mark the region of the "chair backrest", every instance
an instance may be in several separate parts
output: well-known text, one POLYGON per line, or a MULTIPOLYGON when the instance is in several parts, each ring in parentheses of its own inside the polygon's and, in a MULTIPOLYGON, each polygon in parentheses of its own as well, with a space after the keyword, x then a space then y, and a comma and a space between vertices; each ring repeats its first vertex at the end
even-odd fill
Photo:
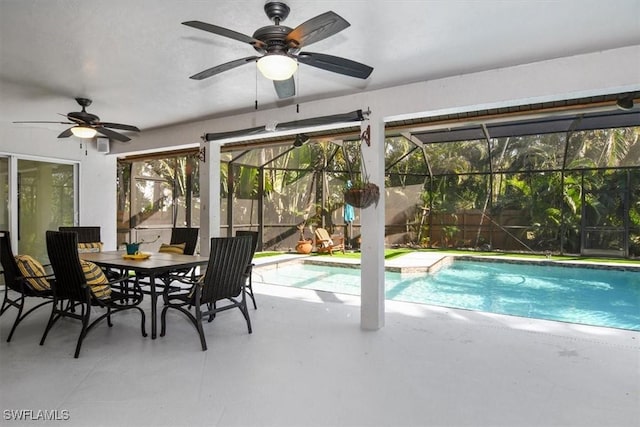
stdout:
POLYGON ((318 240, 326 241, 330 241, 332 239, 331 238, 327 230, 323 228, 316 228, 315 233, 318 240))
POLYGON ((238 230, 237 232, 236 230, 236 236, 250 236, 252 239, 253 249, 253 253, 257 251, 259 234, 257 231, 242 230, 238 230))
POLYGON ((101 228, 98 226, 83 226, 71 227, 61 226, 58 231, 71 232, 76 232, 78 237, 78 243, 90 243, 101 242, 101 228))
POLYGON ((86 291, 82 288, 86 283, 86 279, 80 261, 77 248, 78 244, 78 234, 74 231, 46 231, 46 242, 48 254, 53 271, 56 278, 53 288, 56 296, 63 299, 69 299, 77 301, 84 301, 86 296, 86 291))
POLYGON ((178 244, 185 243, 184 254, 193 255, 195 251, 197 245, 199 230, 199 228, 189 228, 182 227, 180 228, 172 228, 172 232, 171 237, 170 244, 178 244))
POLYGON ((247 236, 238 236, 234 237, 212 238, 211 243, 210 256, 205 275, 201 303, 212 303, 216 301, 228 298, 237 297, 241 293, 246 280, 244 274, 247 267, 251 260, 253 243, 251 237, 247 236))
POLYGON ((19 291, 20 289, 18 283, 23 277, 17 265, 11 246, 10 233, 7 231, 0 231, 0 260, 3 270, 5 285, 14 290, 19 291))

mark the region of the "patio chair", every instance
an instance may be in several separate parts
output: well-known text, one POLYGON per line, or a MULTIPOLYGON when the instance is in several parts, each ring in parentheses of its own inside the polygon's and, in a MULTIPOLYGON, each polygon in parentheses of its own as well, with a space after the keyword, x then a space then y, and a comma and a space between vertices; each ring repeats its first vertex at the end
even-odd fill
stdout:
POLYGON ((315 243, 317 248, 318 253, 328 253, 332 256, 333 251, 340 250, 344 253, 345 251, 344 242, 344 238, 341 236, 337 236, 331 237, 326 229, 322 228, 316 228, 315 233, 316 239, 315 243))
MULTIPOLYGON (((78 241, 78 253, 89 252, 101 252, 103 245, 101 238, 101 226, 60 226, 57 231, 69 232, 73 232, 77 233, 78 241)), ((105 270, 103 271, 109 280, 117 280, 124 276, 127 273, 123 271, 105 270)))
POLYGON ((171 234, 170 245, 173 245, 185 243, 185 245, 183 253, 187 255, 194 255, 197 245, 199 232, 199 228, 179 227, 174 227, 171 234))
POLYGON ((82 243, 101 242, 101 230, 100 226, 61 226, 57 229, 60 231, 72 231, 78 233, 78 243, 82 243))
POLYGON ((111 286, 128 279, 124 278, 114 281, 107 281, 101 270, 93 264, 87 263, 83 266, 79 257, 77 247, 77 232, 68 232, 46 231, 46 238, 47 250, 56 280, 52 283, 53 297, 52 312, 39 345, 43 345, 50 330, 57 320, 62 317, 74 319, 81 321, 82 327, 77 342, 74 357, 78 358, 83 341, 89 331, 106 318, 108 326, 112 328, 111 316, 118 312, 131 309, 139 311, 141 315, 141 329, 143 338, 147 336, 145 329, 145 312, 138 306, 144 297, 138 285, 134 284, 126 295, 119 292, 111 286), (90 323, 92 307, 103 308, 106 312, 90 323), (86 268, 89 264, 90 270, 86 268))
POLYGON ((101 230, 100 226, 59 226, 58 231, 76 232, 78 236, 78 250, 81 252, 102 251, 101 230))
MULTIPOLYGON (((194 255, 198 240, 199 228, 179 227, 173 227, 170 242, 168 245, 162 244, 158 252, 176 253, 188 255, 194 255)), ((176 281, 188 276, 195 277, 195 269, 183 269, 159 276, 156 278, 160 279, 165 287, 171 285, 172 282, 176 281)), ((143 281, 142 284, 146 285, 147 281, 143 281)))
POLYGON ((4 314, 11 307, 16 308, 18 312, 6 341, 10 342, 15 331, 19 323, 30 314, 39 308, 49 304, 53 303, 53 295, 51 289, 51 281, 54 275, 46 275, 42 267, 32 262, 27 262, 25 265, 32 274, 24 274, 20 269, 13 254, 11 246, 10 235, 9 231, 0 231, 0 260, 3 270, 5 289, 3 302, 0 311, 0 315, 4 314), (28 297, 40 298, 45 300, 31 308, 23 314, 25 307, 25 303, 28 297))
MULTIPOLYGON (((239 237, 211 238, 210 256, 205 275, 196 281, 192 281, 190 289, 181 289, 176 291, 166 286, 163 293, 164 305, 161 315, 161 337, 166 335, 166 316, 169 309, 175 309, 185 314, 197 329, 203 351, 207 351, 207 346, 202 323, 206 317, 210 323, 217 313, 238 307, 247 322, 248 333, 252 333, 252 329, 246 302, 246 286, 245 273, 251 258, 253 243, 248 235, 239 237), (216 306, 219 301, 228 301, 223 307, 216 306), (190 312, 193 308, 195 313, 190 312)), ((190 282, 185 278, 184 283, 190 282)))
MULTIPOLYGON (((252 271, 254 264, 250 261, 245 272, 245 278, 247 282, 247 292, 251 298, 255 309, 257 308, 252 286, 252 271)), ((251 261, 255 254, 258 244, 259 233, 254 231, 243 230, 239 230, 236 232, 236 236, 250 236, 252 239, 253 251, 251 257, 251 261)))

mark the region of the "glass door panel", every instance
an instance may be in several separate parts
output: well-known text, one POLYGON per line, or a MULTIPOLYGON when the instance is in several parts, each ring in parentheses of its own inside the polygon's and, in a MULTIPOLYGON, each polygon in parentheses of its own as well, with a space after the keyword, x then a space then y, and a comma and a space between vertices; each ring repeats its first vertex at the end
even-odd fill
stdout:
POLYGON ((28 160, 18 160, 18 253, 31 255, 42 262, 48 262, 45 238, 45 231, 50 230, 57 230, 60 225, 73 225, 74 211, 74 166, 69 164, 60 164, 28 160))

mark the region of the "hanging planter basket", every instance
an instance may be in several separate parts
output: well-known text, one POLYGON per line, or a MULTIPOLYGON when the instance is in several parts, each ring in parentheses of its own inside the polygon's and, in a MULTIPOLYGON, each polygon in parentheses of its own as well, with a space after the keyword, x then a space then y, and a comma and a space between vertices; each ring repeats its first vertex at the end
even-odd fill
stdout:
MULTIPOLYGON (((351 187, 350 181, 348 184, 349 187, 344 190, 344 202, 358 208, 366 208, 375 203, 377 207, 380 196, 380 190, 377 184, 369 182, 369 176, 366 169, 366 165, 364 160, 361 160, 360 164, 361 174, 361 180, 353 180, 357 183, 351 187)), ((368 126, 366 131, 361 136, 361 141, 365 141, 368 147, 370 144, 370 126, 368 126)), ((360 143, 360 152, 363 159, 364 157, 362 143, 360 143)), ((348 161, 348 156, 345 155, 348 161)), ((348 170, 351 171, 351 166, 348 170)))
POLYGON ((351 188, 344 190, 344 199, 346 203, 358 208, 366 208, 370 206, 374 203, 377 205, 380 195, 379 187, 375 184, 371 183, 365 183, 362 187, 356 188, 351 188))

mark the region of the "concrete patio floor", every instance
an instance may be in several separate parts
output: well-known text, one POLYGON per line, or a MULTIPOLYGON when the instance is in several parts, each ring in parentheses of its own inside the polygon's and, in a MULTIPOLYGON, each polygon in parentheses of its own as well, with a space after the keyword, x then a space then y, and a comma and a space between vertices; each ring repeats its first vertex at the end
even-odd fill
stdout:
POLYGON ((0 317, 0 399, 3 412, 2 425, 39 425, 43 421, 21 422, 8 418, 13 410, 67 410, 70 418, 53 424, 75 426, 621 426, 637 426, 640 420, 640 332, 594 327, 390 301, 386 302, 386 326, 378 331, 361 331, 358 297, 264 284, 253 282, 259 309, 250 311, 254 332, 249 336, 242 316, 236 310, 219 314, 213 322, 204 326, 210 350, 202 353, 196 331, 180 313, 169 313, 167 336, 153 340, 141 337, 137 313, 118 313, 111 329, 104 322, 87 336, 79 360, 72 357, 79 329, 77 322, 62 320, 52 330, 44 346, 37 345, 49 314, 47 308, 33 314, 20 325, 11 343, 5 343, 15 312, 0 317))

